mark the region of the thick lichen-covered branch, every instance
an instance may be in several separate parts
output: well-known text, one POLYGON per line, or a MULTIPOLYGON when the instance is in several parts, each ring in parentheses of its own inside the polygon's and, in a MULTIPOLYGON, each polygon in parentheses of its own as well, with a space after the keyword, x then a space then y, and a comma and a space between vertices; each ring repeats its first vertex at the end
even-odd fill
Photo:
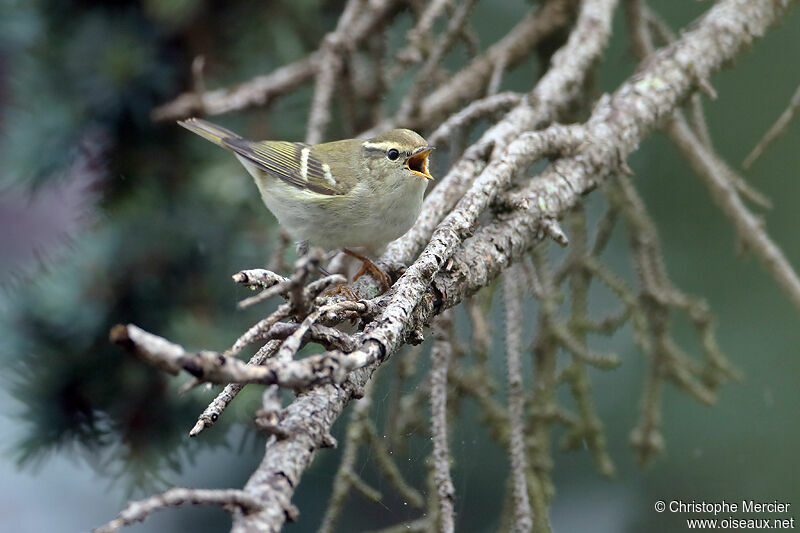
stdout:
POLYGON ((413 261, 419 251, 429 240, 435 228, 467 191, 478 173, 486 166, 488 157, 492 154, 500 155, 507 145, 521 132, 538 129, 557 119, 573 101, 586 79, 588 70, 599 58, 608 41, 611 25, 611 15, 616 3, 612 0, 598 0, 584 3, 568 40, 552 58, 550 67, 526 98, 486 131, 453 166, 439 184, 425 199, 422 212, 412 229, 399 239, 390 244, 385 256, 406 263, 413 261))
POLYGON ((727 63, 756 37, 764 33, 769 25, 777 21, 789 5, 788 1, 747 2, 732 0, 717 4, 677 42, 653 55, 643 68, 625 83, 611 96, 603 98, 596 106, 586 126, 586 141, 578 153, 557 160, 513 196, 521 202, 527 200, 528 209, 517 211, 482 227, 454 253, 449 269, 438 276, 436 284, 445 296, 442 307, 454 305, 477 290, 497 275, 512 260, 524 252, 536 238, 535 229, 542 218, 557 218, 574 206, 584 194, 596 188, 607 175, 626 170, 625 157, 634 150, 645 136, 674 111, 677 105, 695 88, 698 79, 708 78, 712 72, 727 63))

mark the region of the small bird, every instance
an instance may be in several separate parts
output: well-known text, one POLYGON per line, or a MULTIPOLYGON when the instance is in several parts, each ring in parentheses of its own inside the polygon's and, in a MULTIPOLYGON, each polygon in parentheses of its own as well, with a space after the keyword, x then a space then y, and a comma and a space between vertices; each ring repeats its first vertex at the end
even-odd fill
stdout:
POLYGON ((191 118, 177 123, 212 142, 233 152, 254 179, 265 204, 281 224, 297 242, 300 253, 312 245, 329 250, 338 249, 362 261, 363 265, 355 280, 367 270, 387 288, 391 283, 390 277, 368 258, 380 254, 388 243, 406 233, 418 217, 428 182, 433 179, 428 169, 428 157, 433 149, 422 136, 408 129, 394 129, 367 140, 349 139, 313 145, 283 141, 250 141, 222 127, 198 118, 191 118))

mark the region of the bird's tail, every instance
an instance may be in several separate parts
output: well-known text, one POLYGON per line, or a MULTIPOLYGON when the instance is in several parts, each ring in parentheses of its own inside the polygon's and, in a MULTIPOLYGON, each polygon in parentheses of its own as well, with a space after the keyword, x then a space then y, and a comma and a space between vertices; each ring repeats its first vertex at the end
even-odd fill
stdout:
POLYGON ((216 144, 225 148, 231 149, 229 142, 243 139, 239 135, 227 129, 202 119, 196 118, 190 118, 184 121, 178 121, 178 124, 191 131, 216 144))

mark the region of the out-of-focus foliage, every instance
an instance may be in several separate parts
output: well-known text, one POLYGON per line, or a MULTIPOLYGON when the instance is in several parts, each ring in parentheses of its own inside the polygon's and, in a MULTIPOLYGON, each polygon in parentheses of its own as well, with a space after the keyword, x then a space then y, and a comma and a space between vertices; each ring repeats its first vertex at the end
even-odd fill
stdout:
MULTIPOLYGON (((191 58, 203 52, 209 75, 221 80, 246 78, 304 54, 316 27, 293 31, 313 6, 276 3, 273 9, 247 2, 219 4, 201 1, 149 2, 66 2, 45 1, 0 3, 0 93, 4 102, 0 114, 0 158, 3 162, 0 203, 3 291, 2 354, 7 388, 18 401, 17 415, 25 424, 24 437, 13 452, 22 465, 38 461, 61 449, 83 454, 97 469, 111 474, 123 468, 133 475, 133 485, 178 468, 177 446, 203 403, 190 397, 179 397, 171 379, 131 359, 107 341, 109 328, 116 322, 132 322, 204 345, 224 346, 255 315, 233 311, 238 294, 228 276, 242 267, 265 265, 275 233, 270 216, 262 208, 252 185, 233 160, 190 137, 175 124, 152 124, 149 111, 186 86, 191 58)), ((276 135, 299 128, 281 125, 302 123, 301 106, 286 110, 274 124, 262 124, 262 129, 276 135)), ((219 441, 222 431, 203 442, 219 441)))

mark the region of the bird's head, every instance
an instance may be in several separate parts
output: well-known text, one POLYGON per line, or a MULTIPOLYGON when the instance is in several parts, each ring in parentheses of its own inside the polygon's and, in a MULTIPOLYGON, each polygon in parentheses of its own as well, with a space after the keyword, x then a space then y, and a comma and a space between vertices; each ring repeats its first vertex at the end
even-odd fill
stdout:
POLYGON ((434 147, 428 145, 425 139, 414 131, 406 129, 394 129, 362 142, 361 146, 364 153, 369 162, 369 166, 376 171, 401 179, 406 178, 413 179, 422 178, 426 180, 434 180, 429 171, 429 163, 428 158, 434 147))

